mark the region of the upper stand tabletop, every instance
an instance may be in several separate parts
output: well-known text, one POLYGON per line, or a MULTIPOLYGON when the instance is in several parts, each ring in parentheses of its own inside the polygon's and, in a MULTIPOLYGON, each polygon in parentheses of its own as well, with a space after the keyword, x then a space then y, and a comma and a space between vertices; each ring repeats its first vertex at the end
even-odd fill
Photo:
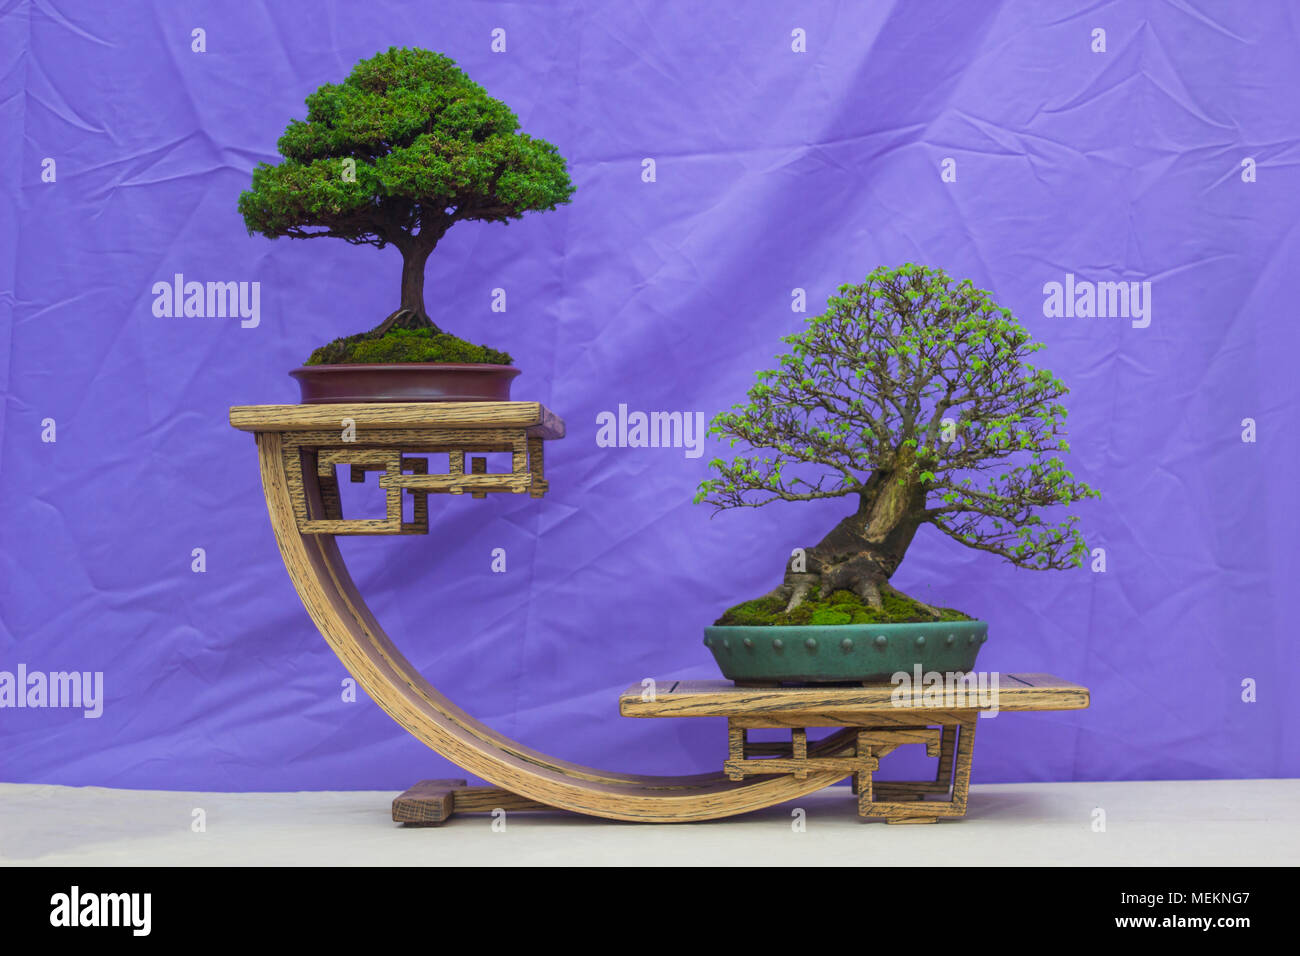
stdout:
POLYGON ((992 696, 992 674, 971 674, 972 684, 956 706, 948 695, 962 693, 961 688, 938 686, 931 691, 938 697, 928 697, 924 685, 907 689, 906 698, 895 701, 899 688, 890 683, 851 686, 837 685, 782 687, 737 686, 726 680, 682 681, 666 680, 654 682, 652 688, 636 683, 620 696, 620 714, 629 717, 736 717, 778 713, 833 710, 837 714, 850 715, 904 709, 1035 711, 1086 709, 1090 703, 1089 689, 1046 673, 997 674, 996 696, 992 696))
POLYGON ((271 405, 233 406, 230 410, 230 423, 234 428, 251 432, 283 432, 310 431, 337 427, 341 419, 351 419, 360 429, 445 428, 463 429, 484 428, 524 428, 530 437, 550 440, 565 437, 564 421, 540 403, 520 401, 484 402, 418 402, 396 403, 271 405))

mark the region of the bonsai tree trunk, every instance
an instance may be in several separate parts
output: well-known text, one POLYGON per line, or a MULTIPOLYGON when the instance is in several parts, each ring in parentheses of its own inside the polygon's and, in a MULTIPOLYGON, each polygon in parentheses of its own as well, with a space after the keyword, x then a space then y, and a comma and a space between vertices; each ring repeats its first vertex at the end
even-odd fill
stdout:
POLYGON ((429 257, 437 243, 412 241, 397 245, 403 256, 401 279, 401 295, 399 308, 388 316, 382 323, 372 331, 377 338, 394 328, 411 329, 431 328, 435 331, 441 331, 428 315, 425 307, 424 296, 425 268, 429 257))
MULTIPOLYGON (((787 601, 787 612, 800 605, 813 587, 817 585, 823 598, 837 590, 851 590, 872 607, 883 608, 881 588, 898 568, 920 524, 919 516, 925 508, 925 488, 910 483, 900 485, 891 472, 877 470, 859 492, 859 504, 856 511, 843 519, 815 546, 805 549, 803 559, 794 558, 787 565, 783 583, 771 593, 787 601)), ((928 611, 938 617, 938 611, 918 601, 928 611)))

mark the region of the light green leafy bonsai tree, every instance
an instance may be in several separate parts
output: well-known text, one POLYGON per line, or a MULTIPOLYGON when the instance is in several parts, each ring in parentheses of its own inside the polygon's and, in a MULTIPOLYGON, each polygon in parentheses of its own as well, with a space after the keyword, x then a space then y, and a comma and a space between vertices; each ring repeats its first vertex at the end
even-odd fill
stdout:
POLYGON ((888 585, 920 527, 929 525, 963 545, 996 554, 1022 568, 1057 569, 1079 565, 1088 551, 1072 515, 1056 526, 1043 521, 1040 510, 1100 495, 1067 471, 1059 453, 1067 452, 1065 385, 1049 371, 1030 365, 1029 356, 1045 347, 969 280, 955 281, 941 270, 908 264, 896 269, 877 268, 862 284, 841 286, 823 314, 809 319, 806 330, 781 339, 791 347, 775 369, 759 372, 747 403, 715 417, 710 431, 744 450, 737 458, 710 462, 717 475, 703 482, 695 499, 722 509, 846 497, 854 506, 823 539, 791 557, 781 584, 765 597, 734 608, 717 623, 836 623, 964 617, 905 596, 888 585))
POLYGON ((396 247, 402 257, 399 307, 372 331, 338 341, 313 355, 313 362, 356 361, 356 351, 369 361, 495 361, 509 356, 486 349, 487 357, 473 357, 475 347, 442 333, 427 313, 424 297, 425 267, 430 255, 451 226, 462 221, 508 222, 530 211, 555 209, 574 193, 563 158, 553 144, 520 132, 517 115, 464 74, 450 58, 427 50, 394 48, 357 64, 343 84, 325 84, 306 98, 307 119, 292 121, 277 144, 284 161, 276 165, 261 163, 254 169, 251 189, 241 194, 238 206, 250 234, 299 239, 334 237, 353 244, 396 247), (424 354, 405 355, 413 347, 424 354))

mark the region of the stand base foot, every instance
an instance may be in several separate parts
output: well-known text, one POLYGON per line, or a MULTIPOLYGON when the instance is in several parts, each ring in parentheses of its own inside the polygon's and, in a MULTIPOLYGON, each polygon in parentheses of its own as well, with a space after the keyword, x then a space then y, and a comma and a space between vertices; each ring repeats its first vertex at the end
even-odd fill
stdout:
POLYGON ((454 811, 454 788, 466 786, 466 779, 430 779, 418 783, 394 799, 392 806, 392 818, 394 822, 415 826, 438 826, 445 822, 454 811))
POLYGON ((455 813, 536 810, 547 810, 552 808, 497 787, 470 787, 464 779, 430 779, 418 783, 394 799, 392 807, 393 822, 415 827, 441 826, 455 813))

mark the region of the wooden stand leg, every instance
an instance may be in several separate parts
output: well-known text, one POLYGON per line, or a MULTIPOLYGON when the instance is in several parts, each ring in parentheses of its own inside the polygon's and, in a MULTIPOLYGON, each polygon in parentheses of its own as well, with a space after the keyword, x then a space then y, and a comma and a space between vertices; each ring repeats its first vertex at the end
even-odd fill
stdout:
MULTIPOLYGON (((743 726, 739 726, 733 721, 728 722, 728 753, 729 761, 743 761, 746 756, 747 731, 743 726)), ((728 778, 733 781, 741 781, 745 779, 744 773, 739 770, 732 769, 727 771, 728 778)))
MULTIPOLYGON (((806 762, 808 757, 807 748, 807 733, 805 728, 793 728, 791 732, 792 738, 791 750, 793 760, 806 762)), ((795 771, 796 779, 802 780, 807 778, 809 772, 805 769, 795 771)))
MULTIPOLYGON (((951 790, 953 775, 953 765, 956 748, 957 733, 959 725, 945 725, 941 727, 936 776, 930 781, 880 781, 875 784, 875 789, 878 794, 889 800, 921 800, 928 794, 947 795, 951 790)), ((927 746, 927 755, 936 756, 935 752, 927 746)))
MULTIPOLYGON (((893 786, 877 785, 878 790, 887 796, 887 800, 873 800, 870 771, 859 772, 857 786, 860 815, 864 817, 884 817, 887 824, 934 823, 940 818, 960 817, 966 813, 976 720, 972 717, 955 725, 944 727, 941 739, 939 776, 935 783, 942 785, 945 792, 952 788, 948 801, 926 800, 924 792, 916 793, 919 782, 896 782, 893 786), (945 778, 945 771, 951 775, 951 782, 945 778)), ((869 732, 860 732, 859 737, 859 751, 872 749, 864 743, 869 732)))
POLYGON ((438 826, 445 822, 454 811, 454 788, 466 786, 466 779, 432 779, 419 782, 393 800, 392 817, 394 822, 417 826, 438 826))

